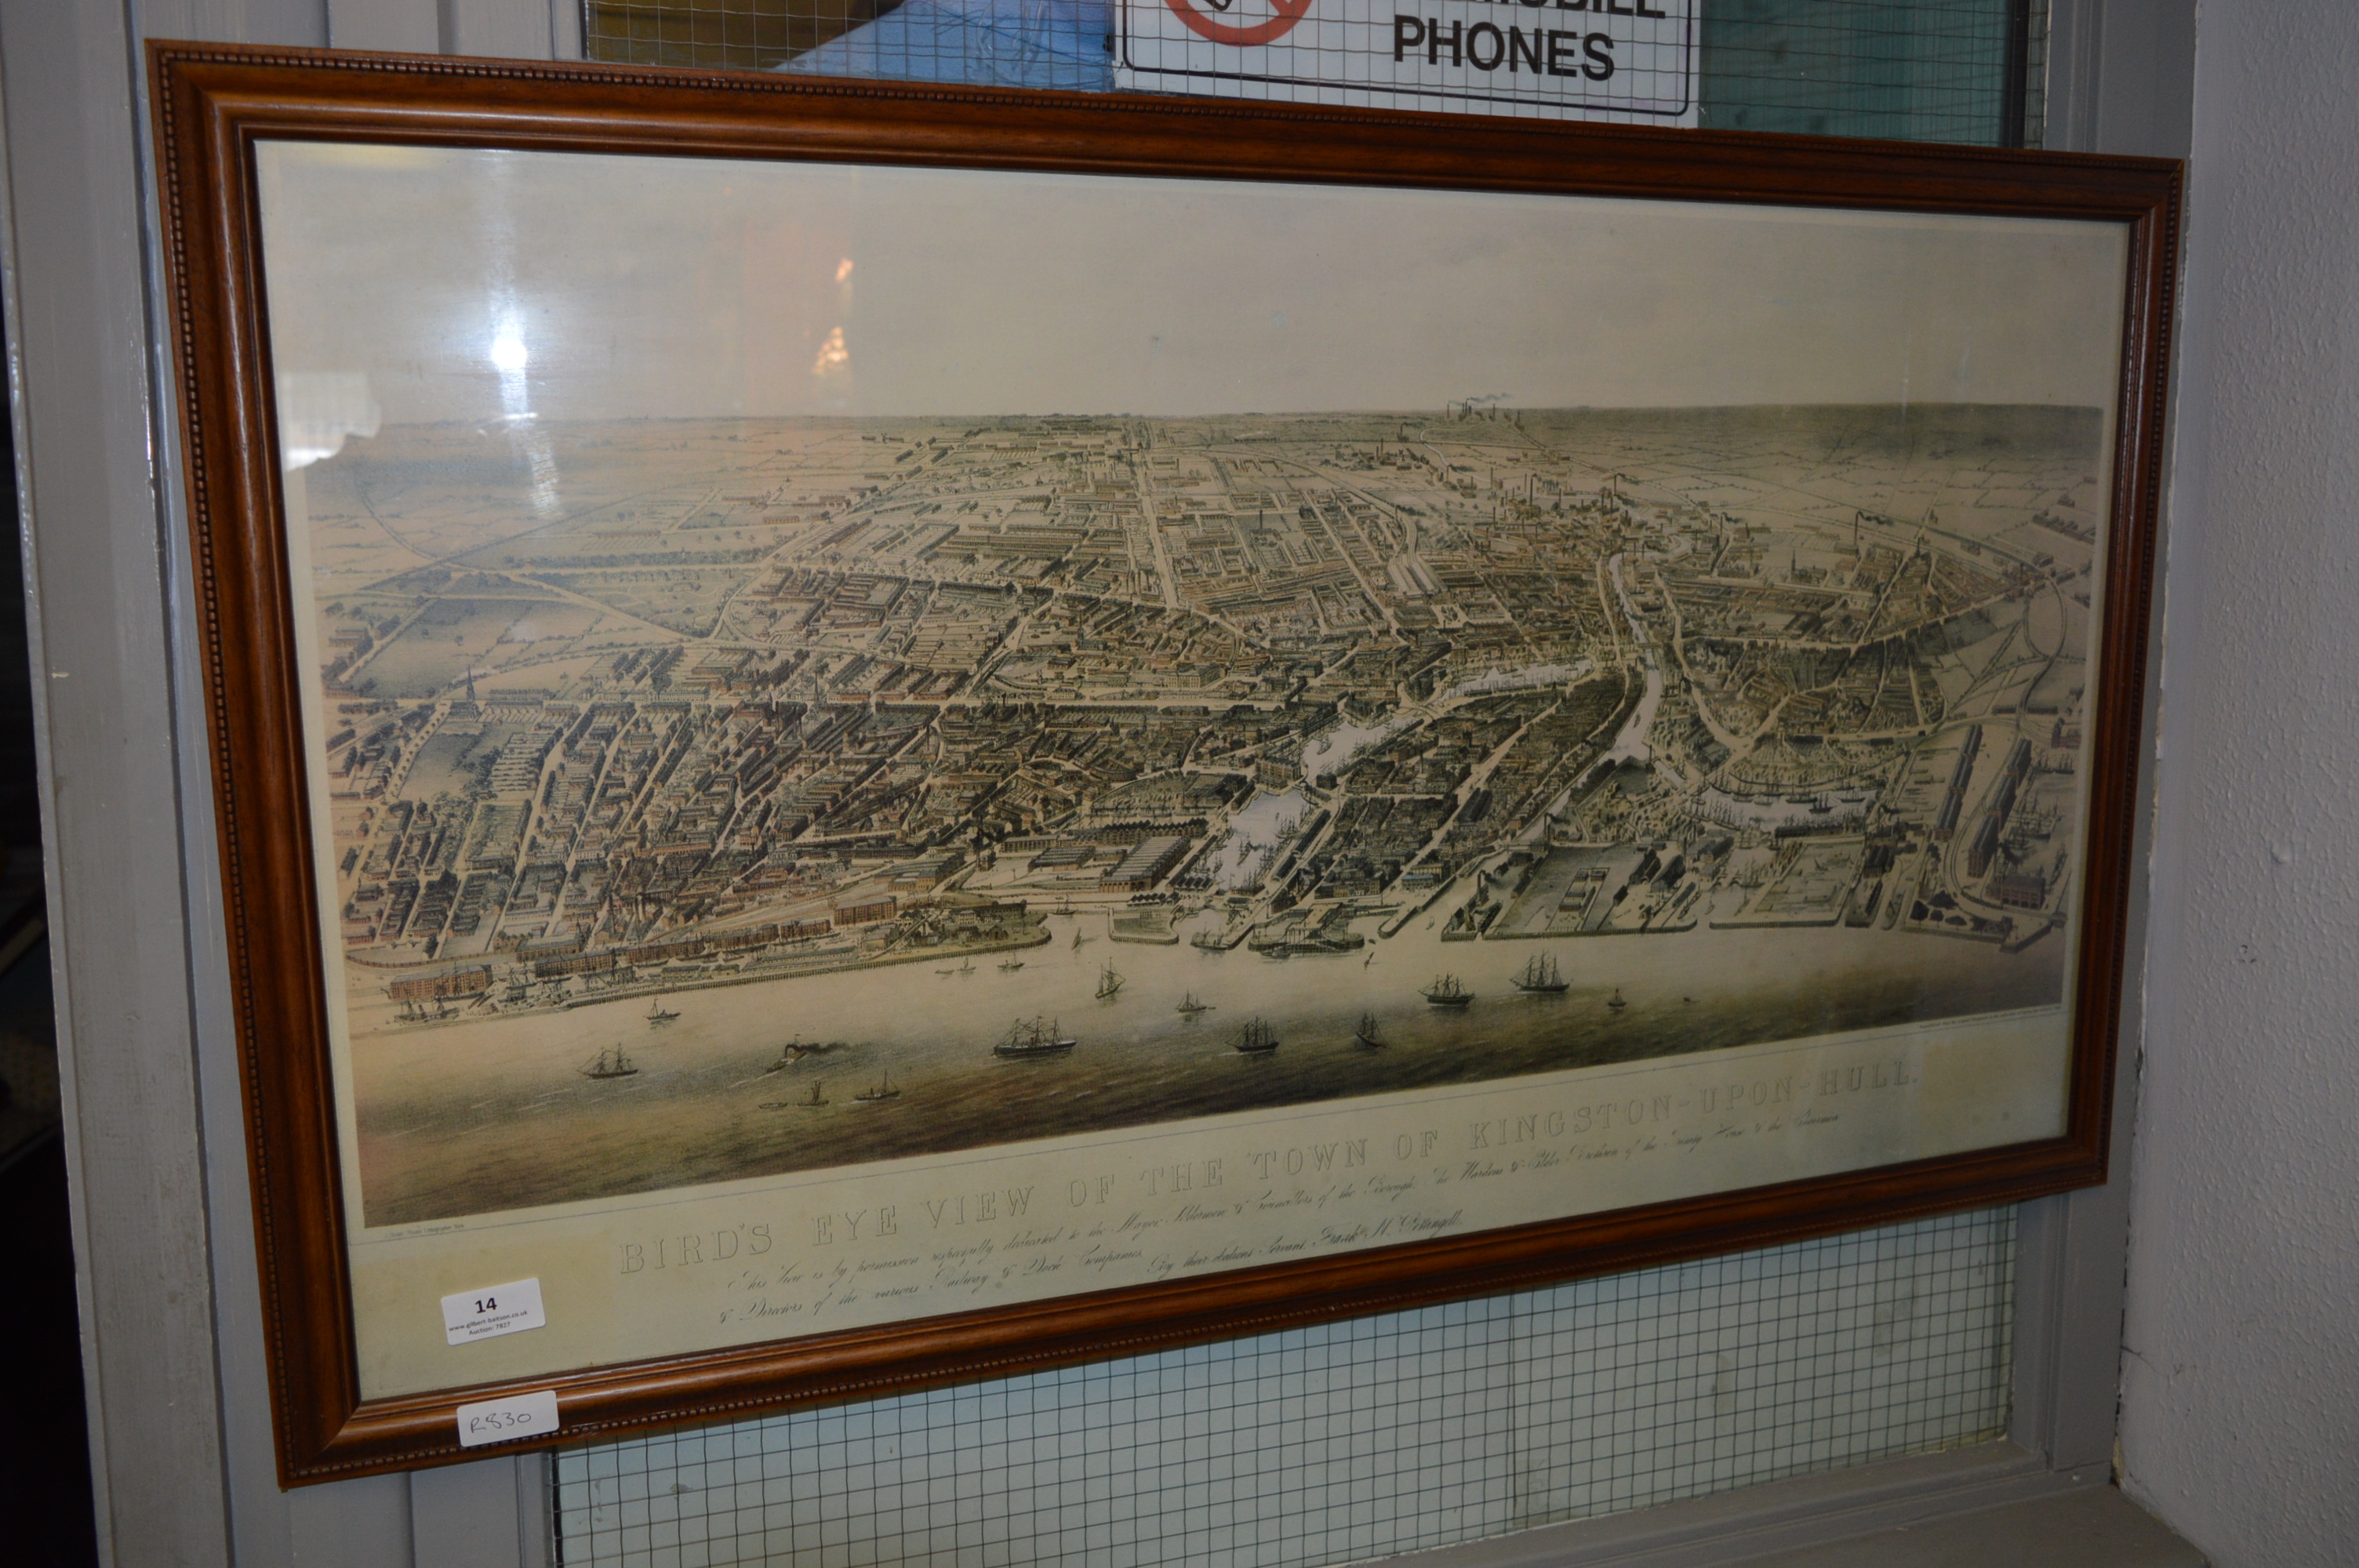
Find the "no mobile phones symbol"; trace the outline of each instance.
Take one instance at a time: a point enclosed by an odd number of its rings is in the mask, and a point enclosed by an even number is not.
[[[1243,27],[1217,20],[1198,8],[1198,0],[1166,0],[1171,10],[1195,33],[1216,43],[1246,46],[1268,43],[1285,35],[1298,24],[1310,8],[1313,0],[1270,0],[1274,15],[1266,21]],[[1225,11],[1235,0],[1201,0],[1217,10]]]

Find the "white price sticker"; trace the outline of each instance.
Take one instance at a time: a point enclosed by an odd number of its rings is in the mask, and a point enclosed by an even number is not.
[[[456,1418],[459,1441],[462,1447],[524,1439],[555,1433],[560,1425],[555,1390],[548,1390],[457,1406]]]
[[[451,1346],[546,1325],[538,1279],[530,1278],[441,1297],[447,1342]]]

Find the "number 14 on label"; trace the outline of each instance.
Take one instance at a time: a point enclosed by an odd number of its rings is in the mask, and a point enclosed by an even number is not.
[[[486,1338],[545,1326],[546,1321],[538,1279],[530,1278],[444,1296],[440,1302],[448,1345],[458,1346]]]

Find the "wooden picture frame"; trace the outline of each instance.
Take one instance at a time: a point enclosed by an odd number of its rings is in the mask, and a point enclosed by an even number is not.
[[[1908,1217],[2058,1193],[2104,1180],[2154,549],[2180,172],[2175,163],[2091,157],[1299,107],[157,42],[148,48],[206,697],[281,1479],[288,1486],[473,1457],[453,1422],[459,1404],[554,1389],[561,1428],[527,1444],[872,1396],[1745,1249]],[[320,607],[299,579],[289,546],[289,405],[308,395],[273,357],[297,330],[288,291],[302,286],[301,254],[272,255],[265,240],[266,148],[653,157],[691,172],[707,159],[733,166],[1040,177],[1023,189],[1057,191],[1059,180],[1206,181],[1193,189],[1352,193],[1418,220],[1430,200],[1605,199],[1708,214],[1721,209],[1854,219],[1879,232],[1939,222],[2076,225],[2117,248],[2118,315],[2100,322],[2108,354],[2070,366],[2109,397],[2100,483],[2076,487],[2085,524],[2049,515],[2060,544],[2045,568],[2013,554],[1993,584],[2038,580],[2062,610],[2077,559],[2093,609],[2079,647],[2088,671],[2052,726],[2057,771],[2043,785],[2032,755],[1977,762],[1970,744],[1949,793],[2007,827],[2017,786],[2075,800],[2049,920],[2005,929],[2063,931],[2049,946],[2070,1002],[2058,1002],[2053,1132],[2021,1141],[2000,1130],[1945,1151],[1512,1223],[1442,1227],[1431,1238],[1342,1244],[1295,1260],[1185,1269],[900,1319],[727,1344],[667,1345],[661,1329],[616,1329],[609,1348],[526,1370],[481,1375],[506,1363],[456,1358],[397,1377],[357,1325],[429,1252],[355,1285],[353,1058],[327,950],[338,914],[321,882],[338,872],[312,671],[321,664]],[[1939,571],[1972,576],[1962,543],[1927,544],[1927,525],[1874,514],[1863,504],[1842,571],[1897,573],[1921,560],[1928,594]],[[1494,479],[1439,471],[1441,515],[1553,516],[1535,471],[1519,502]],[[1860,828],[1937,865],[1978,827]],[[1595,514],[1661,523],[1674,504],[1628,502],[1615,477],[1574,497]],[[417,995],[497,1002],[490,991],[451,991],[456,971],[430,945]],[[549,1321],[581,1314],[587,1286],[571,1295],[553,1275]],[[1738,836],[1758,839],[1764,867],[1788,841],[1762,817]],[[2006,805],[1984,806],[1983,766],[2005,768]],[[1559,841],[1546,823],[1517,873],[1528,875]],[[1695,502],[1686,514],[1697,530],[1738,525]],[[922,968],[876,969],[891,986],[922,987]],[[1902,821],[1902,806],[1860,806],[1860,822]],[[1633,564],[1669,604],[1669,568]],[[1991,937],[2002,925],[1958,914],[1959,934]],[[792,538],[799,519],[745,516]],[[432,1225],[387,1230],[426,1248]],[[1459,402],[1434,417],[1469,419],[1484,406]],[[1163,567],[1167,605],[1180,605],[1176,568]],[[1467,919],[1506,919],[1510,896]],[[1788,547],[1786,583],[1810,581]],[[1823,1087],[1805,1072],[1792,1106]],[[534,789],[554,788],[555,773],[525,775]],[[1386,1090],[1396,1108],[1427,1090]],[[518,946],[485,960],[522,966]],[[445,690],[434,724],[462,699]]]

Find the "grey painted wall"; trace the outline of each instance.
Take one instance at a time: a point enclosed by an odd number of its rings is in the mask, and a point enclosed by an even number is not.
[[[183,682],[194,644],[147,178],[139,39],[152,37],[547,54],[574,34],[568,0],[0,0],[0,135],[5,134],[7,209],[1,229],[35,648],[56,989],[102,1552],[125,1568],[226,1563],[404,1568],[416,1562],[529,1566],[536,1462],[504,1458],[422,1479],[377,1477],[281,1495],[274,1473],[200,711]]]
[[[579,30],[573,0],[0,0],[0,135],[6,182],[0,230],[36,647],[56,973],[102,1541],[112,1563],[139,1568],[234,1563],[276,1568],[534,1568],[540,1556],[536,1461],[500,1457],[452,1469],[278,1492],[271,1461],[260,1323],[215,878],[201,714],[185,680],[195,647],[147,174],[138,40],[146,36],[542,56],[572,54]],[[2082,1481],[2111,1444],[2125,1189],[2115,1186],[2026,1207],[2017,1440],[2030,1453],[2006,1476]],[[2193,0],[2056,0],[2063,60],[2056,90],[2060,146],[2172,153],[2182,147]],[[1735,1505],[1754,1512],[1864,1507],[1836,1478],[1814,1491]],[[1698,1541],[1751,1525],[1726,1509],[1659,1528]],[[2288,923],[2315,957],[2323,927]]]
[[[2359,1098],[2359,963],[2353,962],[2359,839],[2350,827],[2359,773],[2359,305],[2358,13],[2344,0],[2204,0],[2194,106],[2194,161],[2164,683],[2166,750],[2154,871],[2146,1076],[2136,1141],[2122,1429],[2127,1487],[2226,1568],[2347,1563],[2359,1548],[2359,1365],[2350,1319],[2359,1291],[2359,1148],[2348,1109]]]

